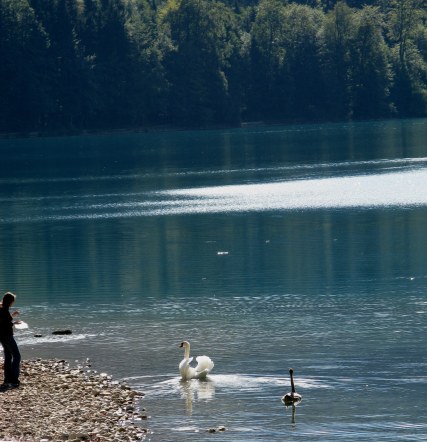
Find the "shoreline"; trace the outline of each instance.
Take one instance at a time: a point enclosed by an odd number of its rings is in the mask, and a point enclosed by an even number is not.
[[[427,116],[419,117],[404,117],[390,116],[390,117],[367,119],[318,119],[270,120],[272,119],[242,121],[234,124],[215,124],[203,126],[190,127],[168,124],[163,124],[148,126],[135,126],[111,128],[66,128],[58,129],[0,132],[0,140],[19,139],[50,138],[75,137],[82,136],[122,135],[140,133],[149,133],[197,131],[222,130],[225,129],[241,129],[265,126],[282,126],[305,125],[330,124],[344,124],[383,121],[402,121],[410,119],[427,119]]]
[[[19,388],[10,389],[0,392],[0,442],[38,442],[65,441],[74,442],[83,441],[100,442],[143,441],[148,431],[145,425],[147,417],[144,408],[139,408],[139,403],[144,394],[133,390],[123,382],[113,381],[111,376],[104,373],[99,374],[89,368],[90,364],[73,368],[66,360],[48,359],[36,359],[21,361],[21,384]],[[3,359],[0,359],[0,370],[3,370]]]

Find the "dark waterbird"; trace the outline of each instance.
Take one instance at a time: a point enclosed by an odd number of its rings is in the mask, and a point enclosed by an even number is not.
[[[289,369],[291,384],[291,392],[287,393],[281,398],[285,405],[289,405],[297,403],[301,401],[302,400],[302,396],[296,392],[293,377],[293,368]]]

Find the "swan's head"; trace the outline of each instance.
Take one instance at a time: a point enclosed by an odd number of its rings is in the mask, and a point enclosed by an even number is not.
[[[181,348],[184,348],[184,358],[189,358],[190,356],[190,343],[187,341],[182,341],[180,345]]]
[[[289,370],[290,375],[292,376],[293,374],[293,370],[291,367]]]

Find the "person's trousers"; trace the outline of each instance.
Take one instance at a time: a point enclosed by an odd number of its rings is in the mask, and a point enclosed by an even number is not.
[[[2,345],[4,353],[4,383],[19,383],[20,368],[21,356],[16,342],[13,336],[0,337],[0,342]]]

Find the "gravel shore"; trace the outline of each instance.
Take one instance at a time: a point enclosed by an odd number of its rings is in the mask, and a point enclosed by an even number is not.
[[[0,392],[0,441],[50,442],[65,441],[75,442],[80,441],[105,442],[143,441],[147,432],[144,424],[147,418],[144,409],[138,409],[138,401],[143,394],[131,390],[126,384],[114,381],[106,374],[99,374],[90,370],[88,366],[72,368],[64,360],[31,360],[21,362],[21,387]],[[0,359],[0,372],[3,373],[3,363]]]

